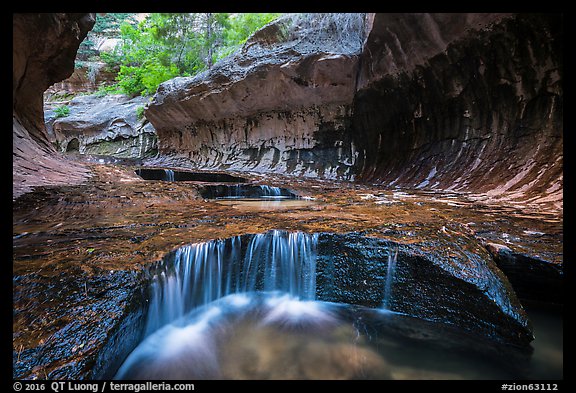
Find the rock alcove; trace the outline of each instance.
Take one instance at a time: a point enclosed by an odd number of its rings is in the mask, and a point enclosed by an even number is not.
[[[562,14],[356,14],[286,15],[255,33],[240,50],[202,74],[163,82],[150,102],[128,97],[80,97],[70,102],[71,116],[57,119],[42,108],[43,91],[73,74],[76,51],[97,17],[95,14],[13,14],[13,379],[155,378],[308,379],[359,378],[396,379],[549,379],[562,378],[562,345],[543,340],[533,306],[550,313],[563,307],[563,114]],[[163,348],[183,331],[190,347],[170,360],[208,358],[197,374],[142,366],[147,348]],[[291,199],[281,208],[248,209],[233,202],[211,200],[237,196],[251,198],[264,196]],[[161,310],[173,310],[161,326],[150,327],[150,319]],[[252,355],[233,335],[243,335],[245,342],[260,344]],[[550,335],[561,339],[561,316]],[[267,358],[273,351],[297,355]],[[143,119],[135,115],[138,106],[145,106]],[[449,360],[443,368],[434,352]],[[451,373],[449,364],[466,365]],[[253,362],[234,362],[249,355]]]

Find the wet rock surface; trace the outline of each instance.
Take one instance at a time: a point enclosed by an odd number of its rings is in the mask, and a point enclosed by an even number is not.
[[[229,174],[220,172],[199,172],[174,170],[167,168],[157,169],[159,168],[143,168],[136,169],[135,173],[143,179],[146,180],[182,181],[213,182],[217,182],[242,183],[246,181],[246,179],[238,176],[233,176]]]
[[[481,245],[487,233],[494,239],[506,239],[528,255],[546,255],[548,262],[562,268],[562,217],[557,215],[477,202],[462,194],[428,193],[416,190],[387,190],[374,186],[315,180],[297,180],[280,176],[244,175],[257,184],[263,181],[297,191],[299,195],[315,198],[318,203],[310,206],[277,210],[243,210],[233,205],[224,205],[201,198],[199,192],[202,182],[145,181],[135,174],[135,166],[89,164],[96,176],[84,185],[40,188],[15,200],[13,210],[13,258],[14,282],[13,362],[15,378],[76,377],[103,376],[107,344],[115,340],[128,347],[135,328],[125,321],[128,315],[139,321],[138,300],[143,282],[140,274],[143,268],[163,258],[168,252],[186,244],[276,229],[314,233],[322,232],[343,234],[338,246],[344,248],[356,238],[373,245],[390,242],[398,243],[400,256],[414,260],[409,266],[423,266],[409,273],[415,276],[432,273],[438,278],[453,276],[459,285],[478,294],[478,299],[496,298],[479,285],[471,272],[472,265],[490,266],[489,255]],[[514,338],[509,334],[527,331],[517,322],[523,320],[521,309],[512,301],[512,311],[496,309],[507,321],[489,337],[501,336],[518,343],[527,341],[526,337]],[[489,328],[478,321],[478,316],[495,310],[488,302],[473,303],[470,299],[467,304],[472,308],[459,311],[462,323],[474,325],[486,334]],[[333,296],[352,299],[361,304],[375,305],[381,301],[374,292],[362,290],[354,293],[342,289]],[[392,286],[392,293],[405,294],[421,289],[415,281],[400,275],[398,286]],[[448,307],[431,313],[409,307],[402,310],[433,320],[435,316],[454,309]],[[535,242],[523,232],[525,228],[550,235],[547,242]],[[355,248],[359,256],[371,256],[379,247]],[[344,268],[352,257],[339,253],[334,259]],[[391,307],[401,307],[392,300]],[[45,318],[50,308],[52,318]],[[386,253],[377,260],[383,263]]]
[[[369,238],[354,233],[340,236],[324,234],[319,237],[318,264],[323,273],[317,282],[322,294],[319,299],[351,304],[357,304],[377,308],[384,307],[390,310],[425,319],[453,325],[496,340],[521,346],[526,345],[533,339],[529,323],[510,285],[484,249],[468,235],[463,233],[456,236],[431,235],[427,241],[407,245]],[[396,253],[394,261],[389,256]]]

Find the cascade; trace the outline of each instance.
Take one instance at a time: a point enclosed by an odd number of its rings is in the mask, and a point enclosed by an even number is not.
[[[150,302],[146,327],[146,335],[179,318],[191,310],[231,294],[261,291],[272,292],[280,292],[301,300],[314,300],[316,289],[315,277],[316,273],[316,249],[318,234],[311,235],[299,232],[292,233],[278,230],[274,230],[269,232],[252,236],[247,243],[245,254],[242,253],[242,243],[247,238],[239,236],[181,247],[174,253],[173,264],[168,263],[158,269],[152,280]]]
[[[174,181],[174,171],[169,169],[164,169],[164,175],[165,173],[164,180],[170,181]]]
[[[392,283],[394,279],[394,275],[396,267],[397,258],[398,252],[397,246],[394,250],[390,249],[388,250],[387,269],[384,291],[383,307],[389,310],[390,308],[391,295]]]

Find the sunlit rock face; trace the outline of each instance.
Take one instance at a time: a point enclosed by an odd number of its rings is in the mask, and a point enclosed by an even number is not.
[[[198,167],[289,173],[334,178],[351,178],[356,153],[347,131],[358,66],[358,58],[363,40],[364,14],[337,14],[317,17],[287,17],[260,30],[232,57],[219,63],[209,71],[192,78],[176,78],[162,84],[146,112],[146,116],[158,131],[160,152],[164,155],[185,157]]]
[[[358,180],[401,186],[483,192],[486,196],[549,203],[556,208],[562,205],[563,130],[562,45],[562,17],[558,15],[530,15],[467,17],[376,14],[363,53],[359,89],[355,97],[352,126],[355,144],[360,153],[356,170]],[[479,23],[497,21],[479,30]]]
[[[89,92],[95,92],[103,85],[110,85],[114,84],[118,73],[113,70],[109,70],[104,62],[84,62],[79,65],[77,65],[72,75],[68,78],[60,82],[56,83],[46,90],[45,97],[48,98],[56,95],[65,94],[73,94]]]
[[[89,175],[87,169],[80,165],[71,163],[56,155],[53,146],[49,143],[44,124],[43,111],[43,93],[51,85],[70,76],[74,70],[74,61],[78,47],[95,22],[95,14],[57,13],[13,14],[13,193],[15,197],[29,190],[35,185],[72,183],[81,181]]]

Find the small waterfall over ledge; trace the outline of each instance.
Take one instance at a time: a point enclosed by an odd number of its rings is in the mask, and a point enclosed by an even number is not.
[[[393,251],[390,247],[388,250],[387,269],[384,291],[383,308],[390,311],[390,304],[392,296],[391,297],[392,284],[394,279],[394,275],[396,268],[397,259],[398,253],[398,246]]]
[[[146,335],[183,316],[188,312],[230,294],[261,291],[284,293],[301,300],[314,300],[316,296],[316,253],[318,234],[311,235],[299,232],[292,233],[276,230],[248,237],[237,236],[232,238],[185,246],[175,251],[172,266],[160,266],[154,275],[151,287],[150,303],[146,327]]]
[[[377,331],[393,341],[405,332],[407,340],[425,341],[438,340],[445,346],[450,329],[461,326],[465,339],[453,342],[459,348],[464,341],[466,350],[459,353],[488,348],[486,338],[498,338],[492,331],[482,330],[486,320],[502,323],[512,322],[494,301],[483,302],[487,294],[448,272],[406,245],[356,234],[306,233],[274,230],[261,234],[250,234],[180,247],[148,271],[151,275],[149,300],[142,340],[115,371],[115,379],[276,379],[297,378],[312,379],[341,378],[345,369],[347,378],[368,378],[385,379],[390,377],[388,364],[379,358],[379,344],[372,346],[372,333]],[[348,361],[352,356],[359,359],[358,368],[351,367]],[[476,335],[481,342],[473,343],[469,340]],[[399,347],[399,356],[405,352],[404,347]],[[390,347],[381,353],[385,359]],[[489,277],[490,270],[484,270],[484,277]],[[471,370],[477,370],[477,365],[472,362]],[[486,309],[477,309],[481,301]],[[486,280],[485,285],[499,283]]]
[[[173,170],[168,169],[164,169],[164,180],[169,181],[175,181],[174,172]]]

